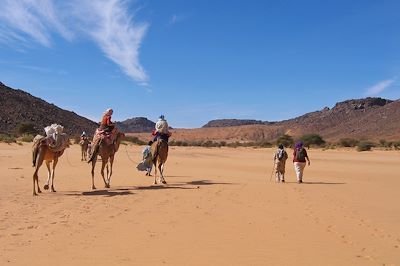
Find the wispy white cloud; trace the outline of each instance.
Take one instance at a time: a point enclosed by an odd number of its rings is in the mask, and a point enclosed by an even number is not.
[[[72,37],[71,32],[66,29],[59,20],[51,0],[22,0],[18,1],[12,0],[5,0],[2,4],[2,12],[0,12],[0,20],[5,24],[0,28],[2,41],[27,42],[33,40],[44,46],[49,47],[51,46],[51,33],[56,32],[71,41]]]
[[[389,79],[381,81],[374,85],[366,89],[365,96],[375,96],[379,94],[384,91],[384,90],[390,86],[395,82],[396,78],[391,78],[393,79]]]
[[[3,0],[0,16],[0,41],[7,44],[29,45],[33,41],[43,46],[52,47],[52,35],[57,34],[70,41],[79,36],[89,38],[96,43],[108,59],[117,64],[126,75],[142,85],[147,85],[148,77],[139,60],[139,50],[149,25],[145,23],[136,23],[129,11],[129,1],[123,0],[73,0],[69,2],[58,2],[51,0]]]
[[[105,56],[118,65],[127,76],[137,81],[142,85],[147,85],[148,77],[139,60],[139,50],[143,39],[147,31],[148,27],[148,23],[136,23],[133,19],[133,15],[129,15],[127,1],[115,0],[108,1],[100,0],[85,0],[83,1],[75,0],[73,13],[79,21],[79,24],[84,33],[91,37],[105,54]]]
[[[172,25],[180,22],[186,19],[186,16],[182,15],[173,14],[168,22],[168,25]]]

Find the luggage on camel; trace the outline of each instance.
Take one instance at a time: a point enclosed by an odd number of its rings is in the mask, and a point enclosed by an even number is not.
[[[52,151],[57,152],[63,150],[67,147],[69,146],[69,139],[66,133],[63,133],[63,131],[64,127],[58,124],[53,124],[44,128],[46,135],[47,136],[38,135],[34,138],[33,143],[34,141],[34,145],[47,145]]]

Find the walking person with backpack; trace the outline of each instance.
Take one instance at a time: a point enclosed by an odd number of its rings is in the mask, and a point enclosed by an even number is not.
[[[300,141],[296,143],[293,155],[294,155],[293,161],[296,174],[297,178],[297,183],[302,183],[303,181],[303,175],[304,169],[306,165],[306,160],[308,161],[308,165],[310,165],[310,161],[306,150],[303,146],[303,142]]]
[[[286,161],[288,158],[287,152],[284,149],[284,147],[281,143],[278,147],[278,149],[274,154],[274,158],[275,172],[276,182],[285,182],[285,165]]]

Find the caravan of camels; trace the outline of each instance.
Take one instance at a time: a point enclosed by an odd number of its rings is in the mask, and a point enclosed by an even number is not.
[[[88,163],[91,163],[92,189],[96,189],[94,181],[95,166],[99,155],[102,163],[100,172],[104,182],[105,188],[110,188],[115,153],[117,152],[125,134],[118,131],[111,119],[113,113],[113,109],[107,109],[104,114],[100,123],[100,127],[96,129],[92,142],[90,142],[85,132],[82,133],[79,144],[81,147],[81,161],[86,161],[88,158]],[[39,182],[38,172],[44,161],[48,170],[48,178],[44,186],[45,191],[48,189],[51,181],[51,191],[56,192],[54,188],[54,176],[59,157],[63,155],[65,149],[69,147],[69,139],[66,133],[63,133],[64,127],[57,124],[53,124],[45,128],[46,136],[37,135],[33,141],[32,154],[32,161],[35,168],[33,176],[33,195],[37,195],[36,188],[38,193],[41,193]],[[163,173],[164,165],[168,156],[168,140],[170,133],[168,130],[168,124],[163,115],[161,115],[153,132],[154,137],[150,148],[151,164],[153,164],[155,169],[155,175],[154,184],[158,184],[157,173],[157,168],[160,173],[160,178],[159,182],[166,184]],[[106,177],[104,172],[106,168]]]

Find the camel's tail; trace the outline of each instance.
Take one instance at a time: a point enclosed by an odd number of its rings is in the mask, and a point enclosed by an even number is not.
[[[33,148],[32,151],[32,166],[34,167],[36,166],[37,156],[38,158],[39,145],[35,145],[37,144],[35,143]]]
[[[34,138],[33,142],[32,155],[32,163],[34,168],[36,166],[37,156],[38,158],[39,149],[41,141],[44,137],[40,135],[38,135]]]

